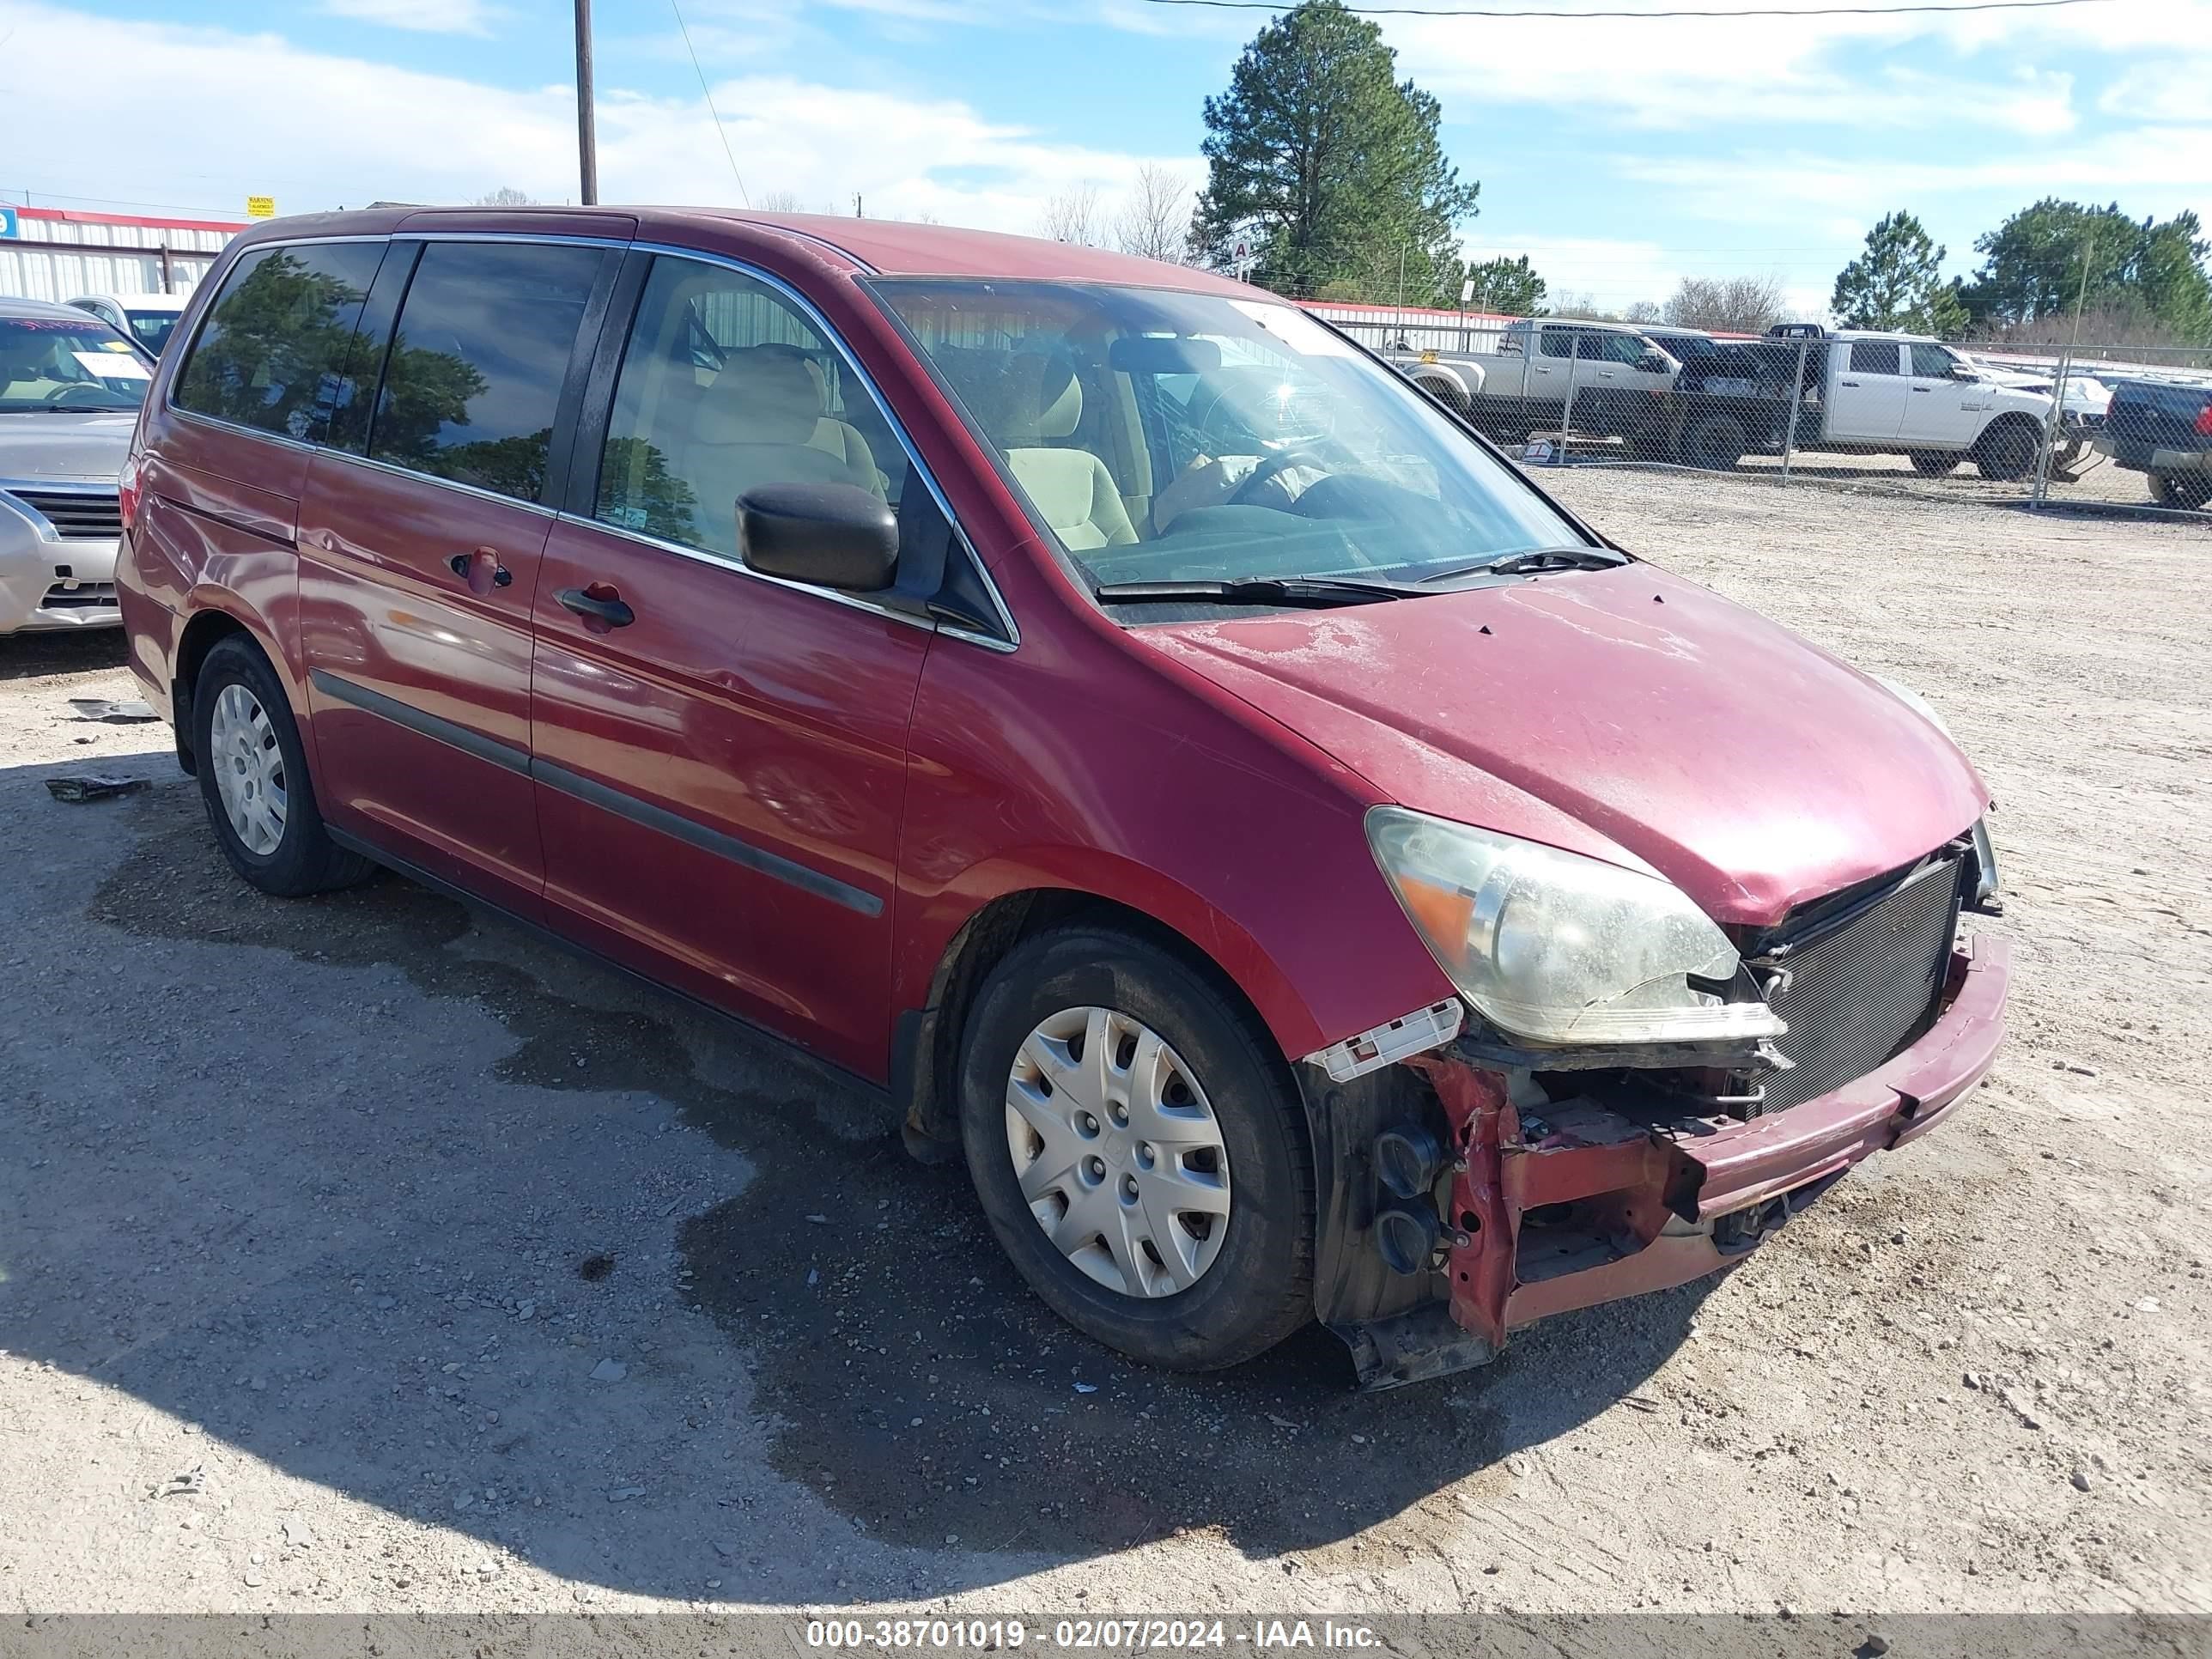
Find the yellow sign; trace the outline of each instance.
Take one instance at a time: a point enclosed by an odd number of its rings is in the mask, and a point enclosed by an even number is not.
[[[249,196],[246,199],[246,213],[248,217],[253,219],[265,219],[276,216],[276,212],[274,197],[264,196]]]

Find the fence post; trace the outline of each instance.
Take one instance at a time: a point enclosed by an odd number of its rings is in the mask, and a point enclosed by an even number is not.
[[[2070,369],[2073,348],[2069,346],[2062,350],[2037,458],[2029,503],[2032,508],[2041,508],[2046,502],[2049,470],[2057,431],[2061,422],[2065,389]]]
[[[1792,382],[1789,412],[1784,430],[1781,471],[1781,477],[1786,483],[1790,478],[1800,412],[1809,341],[1800,337]]]
[[[1572,422],[1572,407],[1577,390],[1576,377],[1580,341],[1570,334],[1569,340],[1569,375],[1553,456],[1553,465],[1566,465],[1569,434]],[[1538,329],[1531,331],[1528,349],[1540,351],[1541,330]]]

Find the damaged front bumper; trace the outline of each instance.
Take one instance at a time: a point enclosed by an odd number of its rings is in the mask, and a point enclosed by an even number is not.
[[[1939,1014],[1919,1038],[1862,1078],[1786,1109],[1744,1120],[1668,1112],[1620,1089],[1562,1090],[1561,1076],[1498,1068],[1462,1040],[1347,1083],[1305,1068],[1324,1192],[1317,1297],[1319,1316],[1350,1345],[1363,1387],[1386,1388],[1486,1362],[1503,1347],[1511,1330],[1553,1314],[1672,1286],[1729,1268],[1862,1158],[1917,1138],[1948,1115],[1990,1066],[2002,1038],[2010,953],[2004,939],[1960,939],[1952,951]]]

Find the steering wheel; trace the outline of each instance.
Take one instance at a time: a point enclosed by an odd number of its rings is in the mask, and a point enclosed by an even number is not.
[[[43,401],[56,407],[65,406],[70,399],[80,393],[89,392],[101,398],[104,402],[115,395],[106,388],[92,382],[77,382],[60,386],[47,395]]]
[[[1224,505],[1247,505],[1250,495],[1288,470],[1304,464],[1326,471],[1330,465],[1328,450],[1342,448],[1332,441],[1324,440],[1282,451],[1264,459],[1237,486],[1226,499]]]

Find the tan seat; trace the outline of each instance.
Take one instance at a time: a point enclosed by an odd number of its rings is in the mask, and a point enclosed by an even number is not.
[[[820,363],[810,356],[799,357],[814,388],[817,409],[821,415],[809,444],[843,460],[857,478],[867,480],[866,486],[880,497],[887,496],[888,479],[876,465],[871,448],[857,428],[829,415],[830,396],[827,379]]]
[[[713,382],[690,394],[688,416],[671,423],[685,434],[670,458],[671,471],[690,483],[698,498],[696,513],[702,544],[718,550],[736,548],[736,500],[756,485],[777,483],[842,483],[879,493],[874,465],[814,441],[821,421],[817,395],[799,360],[774,351],[733,350]]]
[[[1139,538],[1118,486],[1103,459],[1088,451],[1052,444],[1075,433],[1082,415],[1082,388],[1068,364],[1042,355],[1024,353],[997,360],[998,373],[983,375],[962,392],[990,435],[1004,450],[1010,469],[1048,526],[1069,550],[1132,544]]]

